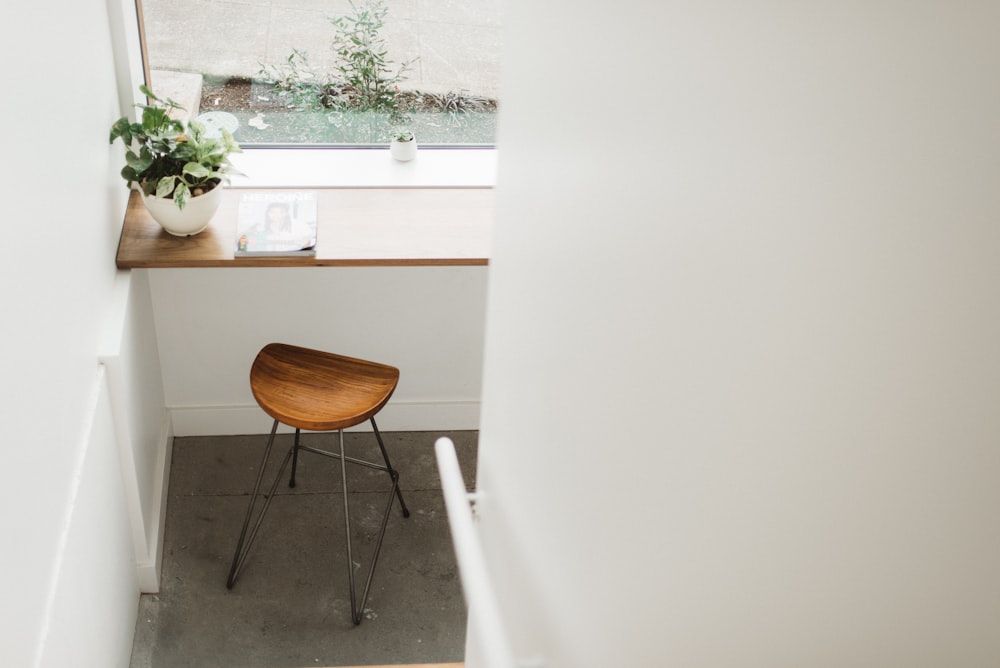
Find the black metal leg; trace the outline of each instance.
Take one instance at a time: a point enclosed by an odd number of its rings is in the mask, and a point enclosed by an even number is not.
[[[287,451],[251,528],[251,524],[264,473],[268,463],[279,422],[275,420],[270,433],[251,496],[227,582],[227,587],[232,588],[251,548],[279,483],[290,460],[292,464],[289,486],[294,488],[299,449],[341,459],[341,470],[344,520],[352,623],[360,625],[394,501],[398,498],[404,518],[410,516],[399,487],[399,474],[391,465],[383,440],[374,419],[370,419],[384,463],[384,467],[371,461],[346,457],[343,430],[339,430],[339,454],[320,450],[299,443],[300,430],[296,428],[294,444]],[[386,498],[386,503],[364,586],[359,600],[355,579],[347,475],[347,462],[387,471],[392,481],[392,486]]]
[[[266,512],[275,494],[276,489],[291,456],[294,448],[289,448],[266,496],[253,527],[248,537],[247,532],[251,519],[264,472],[269,459],[277,427],[279,422],[275,420],[270,433],[253,490],[251,494],[245,519],[242,528],[227,581],[227,588],[231,589],[256,537]]]
[[[344,509],[348,574],[349,578],[349,589],[352,613],[352,622],[356,625],[360,624],[383,541],[384,536],[393,503],[394,496],[398,491],[398,474],[390,469],[393,483],[392,488],[387,498],[387,503],[384,511],[361,599],[359,605],[357,601],[353,562],[346,465],[347,461],[344,449],[343,430],[339,430],[339,442]],[[408,512],[404,507],[404,512],[408,517]]]
[[[399,474],[391,465],[389,458],[380,433],[373,416],[370,420],[374,432],[384,461],[387,469],[393,481],[395,492],[400,504],[403,516],[407,519],[410,515],[398,485]]]
[[[299,445],[300,429],[296,428],[295,432],[293,450],[291,475],[289,482],[289,487],[293,489],[296,485],[296,480],[297,462],[299,451]]]
[[[347,483],[346,460],[345,455],[343,430],[338,430],[340,460],[341,468],[345,529],[347,560],[347,566],[349,582],[349,590],[352,616],[352,620],[355,625],[360,624],[360,615],[357,610],[353,563],[352,551],[348,488]]]

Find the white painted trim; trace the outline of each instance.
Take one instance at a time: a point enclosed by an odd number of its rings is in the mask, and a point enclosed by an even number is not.
[[[153,505],[151,516],[155,519],[156,525],[145,530],[148,542],[145,559],[136,559],[136,565],[139,584],[141,593],[159,593],[163,559],[163,541],[169,482],[169,474],[172,455],[173,432],[169,413],[164,409],[161,432],[157,444],[156,469],[153,492],[151,496]]]
[[[125,385],[121,360],[117,354],[104,354],[98,357],[105,370],[104,376],[110,401],[122,481],[127,503],[127,512],[131,529],[134,558],[137,565],[150,561],[149,552],[149,542],[141,505],[141,496],[137,479],[133,445],[127,422],[127,398],[124,391]]]
[[[131,284],[129,273],[120,271],[116,274],[109,316],[106,321],[104,336],[98,358],[103,367],[105,380],[110,401],[123,486],[128,503],[127,510],[132,531],[133,551],[137,562],[145,560],[147,551],[138,484],[135,473],[134,452],[127,421],[127,395],[120,355],[122,334],[125,326]]]
[[[114,0],[107,3],[118,90],[120,109],[120,114],[134,117],[136,111],[134,104],[139,101],[139,85],[144,83],[144,78],[137,12],[134,0]]]
[[[474,430],[479,428],[480,401],[463,401],[405,402],[390,402],[375,418],[381,431],[435,431]],[[206,436],[268,433],[273,421],[255,404],[243,405],[170,407],[172,429],[175,436]],[[360,431],[369,430],[368,423],[352,429]],[[291,428],[281,428],[278,432],[291,432]]]
[[[233,164],[247,176],[233,178],[232,187],[492,187],[496,184],[497,149],[419,149],[417,158],[409,162],[399,162],[391,159],[387,145],[385,149],[336,149],[302,148],[281,149],[249,148],[232,157]]]
[[[129,305],[131,286],[131,273],[120,270],[116,276],[110,310],[98,359],[104,371],[103,376],[107,387],[119,458],[120,470],[131,531],[133,552],[141,591],[158,591],[158,570],[155,559],[150,550],[150,546],[155,543],[155,528],[146,526],[142,506],[134,452],[134,446],[128,423],[129,399],[121,355],[122,342]]]
[[[129,413],[133,402],[127,391],[126,370],[121,355],[133,285],[131,272],[119,271],[116,276],[110,310],[98,359],[102,366],[109,399],[132,538],[133,554],[140,591],[144,593],[159,592],[162,561],[162,546],[169,465],[173,434],[169,413],[163,409],[156,445],[154,477],[150,512],[148,522],[144,512],[135,458],[135,444],[129,426]]]
[[[513,668],[524,664],[515,661],[480,539],[475,526],[474,515],[469,503],[483,494],[478,490],[473,494],[468,494],[452,441],[444,436],[435,442],[435,452],[450,529],[458,564],[463,593],[469,612],[470,621],[475,619],[476,639],[487,668]],[[544,666],[543,662],[531,665]]]

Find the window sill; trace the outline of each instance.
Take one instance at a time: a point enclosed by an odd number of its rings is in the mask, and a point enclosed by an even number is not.
[[[450,149],[420,148],[417,159],[409,162],[398,162],[392,159],[387,148],[381,149],[339,149],[305,148],[283,149],[249,148],[231,158],[234,166],[247,176],[233,179],[234,187],[271,188],[418,187],[422,188],[441,187],[494,187],[496,178],[496,149]]]
[[[315,257],[234,257],[236,216],[241,187],[228,188],[221,206],[207,230],[192,237],[175,237],[165,232],[151,217],[136,192],[131,193],[118,250],[117,266],[122,269],[147,268],[323,266],[472,266],[488,264],[494,198],[492,187],[432,187],[398,183],[391,187],[324,187],[296,179],[294,187],[315,189],[319,194],[319,221],[317,251]]]

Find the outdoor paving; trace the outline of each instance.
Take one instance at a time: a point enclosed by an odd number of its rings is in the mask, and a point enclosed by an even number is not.
[[[143,0],[142,7],[151,69],[159,72],[194,73],[216,76],[257,77],[263,64],[278,65],[285,61],[294,48],[308,54],[310,64],[318,71],[333,71],[334,56],[329,45],[334,30],[327,17],[349,13],[350,0],[251,0],[206,2],[202,0]],[[500,0],[386,0],[388,12],[383,32],[390,60],[397,63],[413,60],[404,87],[434,93],[458,91],[499,99],[501,39]],[[153,77],[154,90],[166,88]]]

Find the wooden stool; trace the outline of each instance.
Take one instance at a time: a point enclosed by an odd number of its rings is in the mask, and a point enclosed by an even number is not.
[[[293,463],[288,487],[295,487],[295,477],[299,451],[305,451],[340,459],[341,469],[350,595],[353,624],[360,624],[394,498],[398,498],[404,518],[410,516],[399,488],[399,474],[392,467],[374,417],[389,400],[398,383],[399,371],[394,367],[285,344],[271,343],[258,353],[250,371],[250,385],[256,401],[274,421],[252,493],[226,586],[232,588],[249,551],[289,460]],[[351,534],[346,467],[347,462],[387,472],[392,482],[362,596],[357,606],[351,542]],[[247,535],[264,472],[269,458],[279,422],[295,428],[294,441],[283,460],[251,530]],[[380,464],[345,456],[343,429],[365,422],[370,420],[384,463]],[[339,454],[299,444],[302,429],[313,431],[339,431]]]

